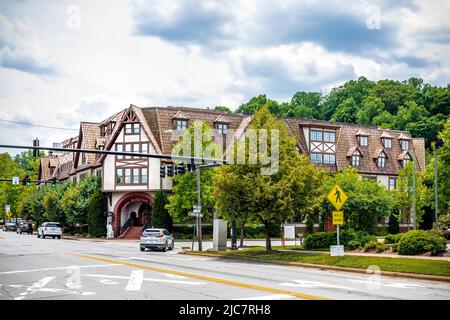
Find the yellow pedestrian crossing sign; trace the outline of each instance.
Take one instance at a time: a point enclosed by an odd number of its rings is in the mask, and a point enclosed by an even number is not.
[[[330,192],[327,197],[327,198],[335,208],[339,211],[343,206],[348,198],[344,191],[340,188],[340,186],[336,184]]]
[[[7,212],[9,213],[6,213],[6,218],[7,220],[11,219],[12,216],[11,213]]]
[[[333,211],[332,214],[333,221],[333,225],[343,225],[344,223],[344,218],[343,211]]]

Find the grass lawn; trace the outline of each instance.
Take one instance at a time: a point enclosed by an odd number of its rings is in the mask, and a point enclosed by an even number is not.
[[[296,262],[325,265],[365,269],[372,265],[376,265],[383,271],[410,273],[432,275],[446,276],[450,277],[450,262],[447,261],[403,258],[375,257],[352,256],[336,257],[332,257],[327,253],[284,252],[276,251],[268,252],[263,248],[249,248],[249,249],[221,252],[208,252],[218,256],[237,256],[257,259]]]

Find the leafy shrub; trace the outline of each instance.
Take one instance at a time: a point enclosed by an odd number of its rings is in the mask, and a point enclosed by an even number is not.
[[[444,214],[446,215],[441,215],[438,219],[438,226],[442,228],[450,228],[450,214]]]
[[[358,249],[362,247],[361,242],[357,240],[352,240],[348,242],[347,247],[348,249],[353,250]]]
[[[106,202],[104,197],[101,191],[97,190],[89,197],[87,209],[88,213],[88,231],[90,236],[96,237],[100,237],[106,235]]]
[[[307,235],[304,244],[305,248],[310,249],[316,249],[327,248],[332,245],[336,245],[337,240],[337,236],[336,232],[329,233],[327,232],[320,232]],[[340,232],[340,243],[350,249],[355,249],[364,246],[367,242],[376,240],[376,238],[363,232],[355,232],[351,230],[349,231],[344,231]]]
[[[389,234],[385,237],[384,242],[388,244],[393,244],[393,243],[397,244],[400,240],[403,237],[404,233],[400,233],[398,234]]]
[[[366,252],[374,250],[377,252],[382,252],[384,251],[384,247],[383,244],[375,240],[376,241],[370,241],[364,245],[364,251]]]
[[[427,252],[431,252],[432,255],[437,255],[438,253],[446,250],[446,246],[447,244],[444,238],[440,237],[438,232],[434,230],[422,231],[424,230],[415,230],[407,232],[403,235],[398,244],[398,253],[401,255],[415,255]]]

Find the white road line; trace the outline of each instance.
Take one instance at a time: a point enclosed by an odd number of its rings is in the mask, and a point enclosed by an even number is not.
[[[382,281],[377,283],[388,287],[399,288],[409,289],[412,288],[419,288],[424,287],[423,285],[411,283],[401,282],[390,282]],[[348,279],[351,281],[356,282],[369,284],[369,285],[373,283],[372,281],[368,280],[352,279]]]
[[[26,292],[23,292],[19,294],[20,296],[13,299],[16,300],[21,300],[27,296],[28,294],[32,294],[46,286],[50,281],[54,279],[56,277],[45,277],[40,280],[34,283],[29,287],[26,290]]]
[[[13,274],[20,273],[37,272],[55,270],[63,270],[72,268],[76,267],[83,268],[92,268],[103,267],[122,266],[119,264],[102,264],[100,265],[96,265],[76,266],[59,267],[51,268],[34,269],[26,270],[19,270],[3,272],[0,272],[0,275]]]
[[[141,288],[143,282],[144,272],[143,270],[132,270],[130,278],[128,283],[125,289],[127,291],[139,291]]]
[[[190,281],[174,280],[163,279],[147,278],[143,278],[143,281],[155,282],[168,283],[177,284],[198,285],[204,285],[207,283],[201,282]],[[110,279],[122,279],[129,280],[130,278],[131,277],[124,276],[108,275],[88,274],[83,274],[84,277],[104,278],[105,279],[109,278]]]
[[[273,294],[275,295],[270,295],[254,297],[249,297],[234,299],[232,300],[273,300],[290,299],[295,298],[294,296],[283,294]]]
[[[335,288],[340,289],[351,290],[351,288],[349,287],[344,286],[334,285],[328,283],[324,283],[315,281],[297,280],[293,280],[293,284],[292,282],[285,282],[278,284],[281,286],[297,287],[308,288]]]

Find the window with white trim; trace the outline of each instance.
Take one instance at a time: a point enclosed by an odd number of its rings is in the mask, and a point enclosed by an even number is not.
[[[353,166],[355,167],[360,165],[360,161],[361,157],[360,155],[352,155],[351,160],[352,167]]]

